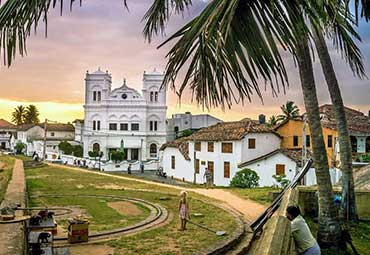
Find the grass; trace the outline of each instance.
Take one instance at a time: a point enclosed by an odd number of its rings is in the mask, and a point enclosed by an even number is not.
[[[191,225],[188,226],[188,230],[183,232],[178,231],[180,222],[177,215],[179,190],[152,184],[142,183],[131,180],[120,179],[108,176],[103,176],[92,173],[73,170],[53,166],[38,168],[26,170],[28,192],[32,195],[44,194],[72,195],[68,198],[39,197],[31,199],[32,205],[78,205],[86,209],[93,218],[96,228],[105,225],[113,226],[121,216],[113,213],[105,204],[93,199],[78,198],[77,194],[90,194],[117,195],[142,199],[163,205],[170,213],[171,223],[159,228],[129,236],[125,236],[117,240],[106,243],[115,248],[115,254],[192,254],[227,237],[220,237]],[[199,199],[210,200],[197,194],[189,193],[190,213],[200,213],[205,216],[201,218],[191,218],[194,222],[202,224],[216,230],[224,230],[231,234],[235,227],[235,219],[227,212],[219,208],[204,202]]]
[[[354,245],[359,254],[369,254],[370,248],[370,221],[362,221],[355,225],[350,225],[349,229],[352,239]],[[322,255],[349,255],[354,254],[348,245],[347,251],[337,251],[337,249],[332,250],[326,249],[322,249],[321,252]],[[311,230],[313,235],[316,236],[318,229],[318,224],[314,222],[312,218],[305,217],[306,221],[309,226]]]
[[[14,158],[11,157],[6,155],[1,155],[0,158],[0,162],[4,163],[3,167],[0,168],[0,203],[1,203],[4,197],[7,187],[12,175],[12,170],[15,162]]]
[[[237,195],[243,198],[248,199],[255,201],[264,205],[269,205],[272,201],[272,200],[269,195],[269,192],[277,191],[276,192],[280,191],[280,189],[271,187],[259,187],[255,188],[228,188],[226,189]]]

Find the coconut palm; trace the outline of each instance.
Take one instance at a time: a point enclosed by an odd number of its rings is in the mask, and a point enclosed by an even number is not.
[[[270,116],[270,117],[266,124],[267,124],[268,127],[273,127],[278,124],[279,121],[278,120],[276,116],[274,115]]]
[[[34,105],[29,105],[26,109],[24,117],[26,125],[27,124],[38,124],[40,122],[39,117],[39,112],[36,106]]]
[[[348,10],[340,2],[331,0],[323,1],[306,0],[288,1],[261,1],[220,0],[210,1],[201,13],[166,41],[178,40],[167,55],[168,61],[164,82],[176,89],[175,82],[181,70],[186,68],[184,77],[177,91],[179,97],[188,86],[193,90],[196,101],[206,107],[215,106],[228,107],[235,101],[251,100],[251,96],[255,93],[262,99],[258,84],[261,79],[267,81],[275,95],[281,88],[285,89],[288,78],[279,49],[289,50],[298,60],[304,93],[305,104],[313,136],[314,158],[319,189],[319,236],[325,244],[335,244],[339,233],[338,224],[335,220],[332,199],[332,190],[328,171],[328,166],[320,123],[310,52],[308,47],[309,31],[304,19],[308,17],[313,27],[320,28],[326,20],[339,24],[345,30],[335,30],[334,33],[340,42],[339,46],[351,51],[353,30],[346,21]],[[23,1],[7,0],[0,11],[1,46],[5,49],[4,62],[9,65],[17,50],[22,55],[25,51],[25,42],[31,31],[39,22],[41,17],[46,20],[49,9],[56,4],[56,0]],[[150,41],[153,35],[164,32],[164,28],[173,10],[178,13],[182,12],[191,4],[191,0],[153,0],[153,4],[144,17],[145,22],[144,35]]]
[[[282,115],[278,115],[277,119],[279,120],[277,121],[281,121],[289,119],[295,119],[300,116],[299,113],[299,108],[295,105],[293,101],[287,101],[285,105],[283,105],[280,107],[283,113]]]
[[[26,110],[24,106],[20,105],[16,107],[12,113],[12,122],[18,125],[24,124],[25,120],[25,116]]]

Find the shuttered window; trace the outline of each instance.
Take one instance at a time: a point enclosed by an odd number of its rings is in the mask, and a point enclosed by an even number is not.
[[[230,162],[224,162],[224,178],[230,178]]]
[[[201,142],[195,142],[195,150],[197,151],[201,151]]]
[[[285,165],[283,164],[276,164],[276,175],[285,175]]]
[[[306,147],[310,147],[311,145],[310,135],[306,135]]]
[[[214,152],[214,143],[212,142],[208,142],[208,152]]]
[[[212,161],[208,161],[208,169],[212,174],[213,176],[214,170],[214,162]]]
[[[327,144],[328,148],[332,148],[333,146],[333,136],[332,135],[328,135],[328,140]]]
[[[171,168],[174,169],[175,169],[175,156],[171,156]]]
[[[233,151],[233,144],[231,143],[222,143],[222,153],[232,153]]]
[[[298,136],[293,136],[293,146],[298,146]]]
[[[248,148],[251,149],[255,149],[256,147],[256,139],[254,138],[249,138],[248,141]]]
[[[200,170],[200,161],[201,160],[197,159],[195,161],[195,173],[198,174],[199,174]]]

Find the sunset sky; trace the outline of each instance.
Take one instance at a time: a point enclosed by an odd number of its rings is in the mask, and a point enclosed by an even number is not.
[[[113,87],[121,86],[123,78],[127,79],[128,85],[140,90],[142,83],[141,79],[144,70],[150,71],[154,69],[163,70],[166,64],[166,53],[172,44],[158,50],[156,48],[166,37],[159,36],[150,44],[144,41],[142,34],[143,26],[141,20],[152,0],[128,0],[129,12],[122,6],[122,0],[103,1],[99,0],[84,0],[81,8],[77,3],[70,13],[67,6],[63,16],[59,16],[59,8],[52,11],[48,21],[48,37],[45,38],[43,24],[40,24],[37,34],[31,36],[28,42],[28,53],[26,57],[17,57],[10,68],[0,66],[0,118],[9,119],[13,108],[20,104],[34,104],[38,106],[42,119],[46,118],[57,121],[66,122],[83,117],[84,77],[87,70],[94,71],[101,67],[102,71],[109,70],[113,78]],[[299,81],[298,70],[290,57],[287,53],[285,57],[291,85],[286,94],[282,93],[277,98],[271,97],[271,92],[268,88],[264,94],[264,104],[255,96],[252,103],[248,102],[244,105],[235,105],[231,110],[211,109],[209,113],[225,120],[235,120],[247,117],[255,117],[261,113],[268,115],[279,113],[279,106],[288,100],[294,100],[303,109],[303,99]],[[347,106],[360,110],[366,113],[370,110],[370,81],[355,78],[347,65],[336,52],[332,50],[332,58],[342,90],[344,101]],[[193,113],[201,113],[202,109],[192,102],[189,92],[182,99],[180,105],[172,90],[168,90],[168,115],[177,112],[191,111]],[[166,35],[170,35],[203,9],[207,1],[195,0],[193,6],[183,17],[173,17],[168,24]],[[363,41],[360,45],[363,55],[368,76],[370,77],[370,24],[361,24],[360,31]],[[329,97],[319,63],[316,58],[315,68],[320,104],[329,103]],[[266,86],[261,83],[261,89]]]

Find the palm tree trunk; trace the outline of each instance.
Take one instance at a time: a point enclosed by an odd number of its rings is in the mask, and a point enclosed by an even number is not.
[[[345,110],[340,90],[336,76],[322,31],[314,29],[313,34],[316,47],[331,98],[334,108],[337,125],[339,140],[340,156],[342,175],[342,205],[341,216],[348,219],[356,221],[358,220],[355,197],[353,173],[352,168],[352,151],[346,117],[345,114]]]
[[[307,35],[303,35],[297,42],[297,46],[296,50],[302,89],[303,91],[305,106],[312,138],[313,152],[313,157],[318,187],[319,209],[319,227],[317,237],[318,242],[321,247],[329,247],[337,245],[340,237],[340,226],[338,222],[337,215],[334,205],[333,198],[332,184],[330,179],[328,161],[323,136],[320,119],[319,106],[316,91],[314,76]]]

